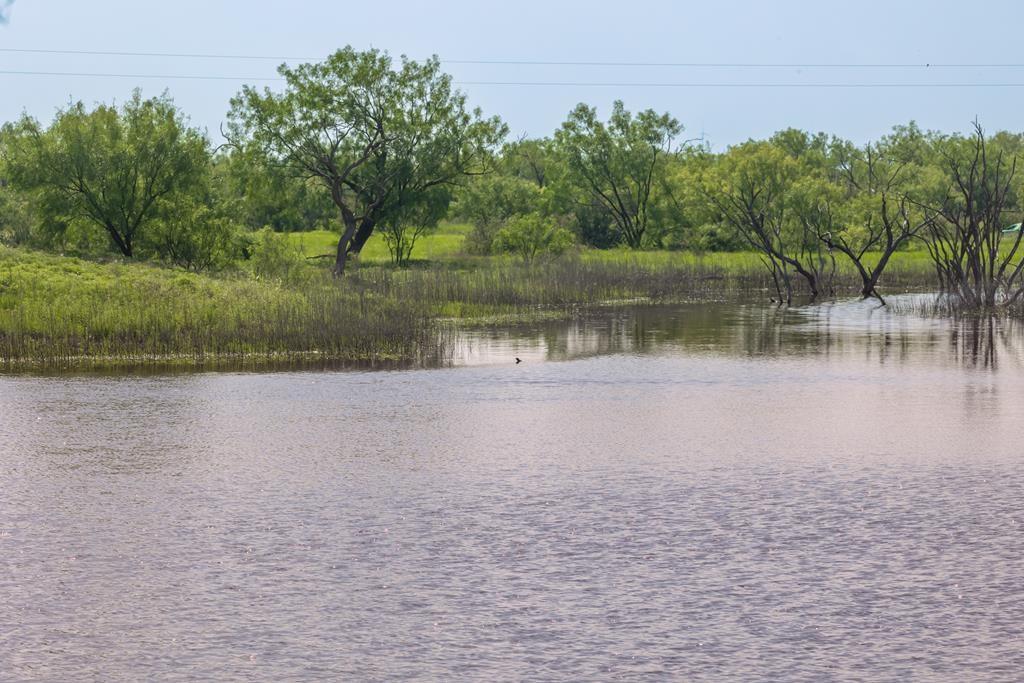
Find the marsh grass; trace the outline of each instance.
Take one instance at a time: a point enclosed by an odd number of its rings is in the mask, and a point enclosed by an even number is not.
[[[90,363],[165,362],[200,363],[219,358],[258,360],[304,356],[371,361],[415,358],[437,351],[436,329],[428,312],[411,302],[338,288],[327,276],[309,278],[301,288],[290,288],[276,282],[259,281],[244,275],[216,278],[187,274],[146,265],[98,264],[81,260],[0,249],[0,362],[8,366],[75,366],[88,359]]]
[[[941,317],[956,320],[984,320],[988,319],[1024,320],[1024,301],[1018,300],[1012,303],[998,303],[994,306],[986,307],[978,307],[953,294],[932,292],[909,297],[904,297],[890,305],[893,312],[931,317]]]
[[[449,319],[480,325],[571,316],[578,309],[616,302],[672,302],[769,297],[770,276],[755,255],[743,253],[701,255],[677,252],[582,251],[557,260],[527,266],[511,258],[463,257],[455,251],[425,267],[399,268],[363,259],[340,283],[330,278],[322,263],[300,259],[299,269],[285,268],[280,279],[244,270],[214,276],[198,275],[141,263],[102,263],[0,247],[0,363],[6,368],[152,365],[273,364],[320,362],[403,363],[443,360],[450,337]],[[928,262],[909,252],[893,260],[884,283],[890,292],[930,288],[933,275]],[[853,272],[839,271],[839,286],[855,293],[860,282]]]
[[[677,252],[616,252],[584,252],[553,261],[527,266],[513,259],[494,259],[467,267],[417,269],[361,268],[353,279],[362,287],[390,296],[420,301],[430,306],[445,308],[452,317],[467,317],[487,310],[543,306],[584,306],[624,300],[647,300],[655,302],[684,301],[731,298],[739,295],[768,297],[772,277],[754,254],[742,253],[699,255]],[[894,259],[883,283],[894,293],[932,288],[934,274],[928,261],[911,254]],[[836,274],[838,294],[852,294],[859,291],[860,281],[851,267]]]

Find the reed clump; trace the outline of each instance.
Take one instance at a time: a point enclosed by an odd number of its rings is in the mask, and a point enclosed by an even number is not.
[[[764,295],[772,285],[771,276],[754,253],[735,253],[699,255],[686,253],[609,251],[591,252],[528,266],[516,261],[496,259],[470,268],[434,268],[406,270],[387,268],[363,268],[354,277],[362,286],[393,296],[421,301],[432,306],[461,305],[469,309],[593,305],[613,301],[642,299],[657,302]],[[885,283],[893,292],[933,288],[935,277],[930,261],[909,253],[894,259],[886,273]],[[838,294],[854,294],[859,291],[860,279],[851,267],[838,270],[835,282]]]

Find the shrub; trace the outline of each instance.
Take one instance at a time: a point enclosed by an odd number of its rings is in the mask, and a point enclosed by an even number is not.
[[[544,254],[555,257],[565,252],[573,243],[573,234],[552,220],[535,213],[531,213],[509,220],[503,228],[496,233],[495,245],[500,251],[517,254],[528,264]]]
[[[251,250],[250,263],[254,277],[258,280],[278,281],[284,283],[295,283],[304,279],[306,268],[306,262],[302,252],[290,242],[285,235],[274,233],[269,227],[255,233]]]
[[[196,272],[221,269],[229,265],[237,258],[241,251],[238,229],[231,220],[205,205],[182,202],[153,225],[153,233],[147,240],[148,244],[159,258],[184,269]]]

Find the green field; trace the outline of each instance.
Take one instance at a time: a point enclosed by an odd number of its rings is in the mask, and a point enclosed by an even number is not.
[[[444,223],[433,233],[423,236],[416,242],[412,255],[412,261],[439,261],[454,258],[462,255],[465,237],[472,227],[466,224]],[[320,230],[307,232],[289,233],[288,238],[307,257],[326,255],[334,256],[339,238],[336,232]],[[380,234],[374,234],[366,244],[360,256],[362,262],[368,264],[383,264],[390,263],[392,259],[384,239]]]
[[[718,269],[730,275],[760,273],[765,268],[759,256],[752,252],[712,252],[698,253],[687,251],[611,249],[595,249],[583,248],[575,251],[572,256],[594,264],[629,264],[654,270],[668,268],[691,268]],[[458,223],[444,223],[434,232],[419,239],[413,251],[413,261],[423,265],[446,263],[462,266],[486,267],[497,261],[511,261],[513,257],[472,257],[465,253],[464,246],[467,233],[472,229],[470,225]],[[933,267],[927,251],[918,249],[895,253],[887,268],[888,280],[904,281],[911,280],[919,286],[933,274]],[[338,240],[338,233],[320,230],[287,234],[287,239],[307,257],[334,255]],[[359,257],[363,265],[391,265],[391,257],[383,238],[377,233],[367,243]],[[844,256],[837,255],[837,272],[842,276],[855,276],[854,268]]]

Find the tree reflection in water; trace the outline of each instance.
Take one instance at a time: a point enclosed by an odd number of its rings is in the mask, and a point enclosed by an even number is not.
[[[784,307],[747,303],[701,303],[677,305],[618,307],[588,311],[571,320],[461,332],[453,342],[454,352],[451,362],[456,365],[500,363],[517,356],[527,361],[558,361],[614,354],[711,354],[735,357],[780,357],[821,356],[875,361],[881,364],[926,363],[955,364],[973,368],[997,369],[1001,360],[1020,365],[1024,357],[1024,341],[1018,321],[998,317],[955,318],[947,315],[918,314],[897,306],[880,307],[875,301],[848,300],[808,306]]]

